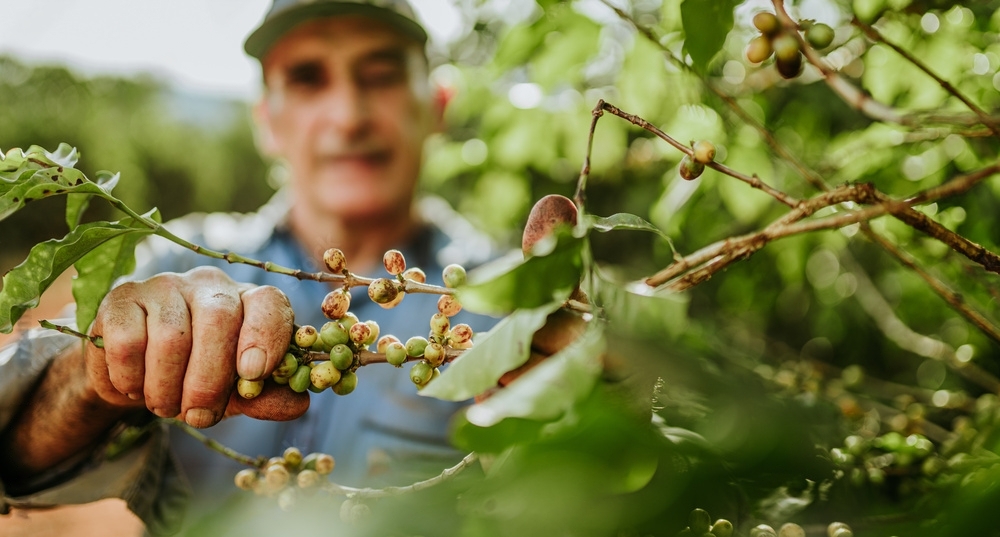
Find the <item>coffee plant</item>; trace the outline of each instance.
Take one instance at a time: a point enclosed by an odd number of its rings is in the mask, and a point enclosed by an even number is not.
[[[246,464],[233,483],[314,529],[334,518],[365,534],[750,536],[997,535],[1000,521],[993,506],[1000,500],[1000,384],[996,228],[1000,86],[1000,8],[986,3],[856,0],[807,19],[797,15],[809,7],[776,2],[748,7],[726,0],[650,3],[598,3],[603,17],[589,17],[560,2],[539,2],[539,15],[507,31],[483,23],[478,40],[499,43],[488,68],[517,72],[554,98],[566,83],[593,100],[564,114],[499,104],[480,111],[487,89],[476,86],[477,71],[445,71],[441,78],[465,86],[454,104],[455,120],[496,141],[479,164],[449,164],[438,159],[476,146],[462,139],[431,152],[428,181],[453,185],[480,171],[499,185],[513,169],[541,182],[548,175],[576,181],[574,193],[538,195],[521,230],[522,259],[504,259],[469,272],[457,264],[445,267],[440,288],[393,249],[383,256],[385,275],[361,276],[334,244],[324,255],[326,271],[312,273],[190,243],[169,232],[155,209],[142,214],[111,193],[119,176],[102,172],[89,177],[75,167],[80,155],[68,145],[7,150],[0,164],[0,221],[41,198],[66,195],[67,236],[35,245],[25,261],[6,274],[0,294],[0,331],[8,332],[60,273],[75,267],[76,327],[89,327],[103,294],[133,267],[133,247],[151,234],[216,259],[330,284],[331,292],[316,302],[330,321],[321,326],[297,326],[280,367],[264,382],[237,380],[236,391],[246,399],[277,388],[306,394],[329,389],[348,398],[369,366],[402,368],[422,396],[454,401],[476,400],[452,423],[451,440],[470,455],[446,469],[381,488],[351,488],[332,481],[333,458],[323,453],[240,454],[180,422],[167,420],[221,454]],[[348,289],[363,286],[378,305],[391,309],[413,293],[438,294],[437,311],[428,311],[428,335],[402,339],[351,313]],[[595,66],[585,80],[557,81],[553,66],[616,55],[618,33],[635,40],[612,88],[600,90]],[[450,320],[461,310],[504,317],[488,334]],[[81,215],[94,197],[110,204],[122,219],[83,223]],[[456,203],[490,208],[489,187]],[[100,336],[47,322],[42,324],[101,344]],[[483,219],[511,217],[480,210]]]

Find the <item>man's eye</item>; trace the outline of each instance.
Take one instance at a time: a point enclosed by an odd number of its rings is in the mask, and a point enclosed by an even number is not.
[[[322,68],[316,65],[301,65],[291,69],[288,74],[288,81],[290,85],[299,87],[310,88],[320,88],[326,81],[325,73]]]
[[[360,83],[367,87],[380,87],[389,86],[405,82],[406,78],[405,70],[397,67],[374,67],[363,70],[359,75]]]

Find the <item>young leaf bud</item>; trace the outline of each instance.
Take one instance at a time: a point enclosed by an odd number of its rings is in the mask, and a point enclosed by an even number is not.
[[[257,396],[262,392],[264,384],[263,380],[253,381],[240,378],[238,381],[237,386],[238,393],[245,399],[252,399]]]
[[[348,311],[350,304],[350,295],[346,290],[341,288],[333,291],[327,294],[322,303],[322,310],[325,316],[330,319],[338,319],[343,317]]]
[[[432,367],[437,367],[443,364],[446,354],[444,347],[441,344],[434,342],[428,344],[424,352],[424,358]]]
[[[761,12],[754,15],[753,20],[753,24],[763,35],[772,36],[780,30],[781,26],[777,18],[774,14],[767,12]]]
[[[294,392],[301,393],[307,390],[310,384],[310,375],[312,370],[313,369],[306,365],[300,365],[298,368],[289,380],[289,386]]]
[[[309,325],[305,325],[298,328],[295,334],[295,343],[299,348],[307,349],[311,347],[316,341],[319,336],[318,332],[315,327]]]
[[[347,268],[345,255],[339,248],[332,248],[325,251],[324,256],[324,262],[331,273],[338,274],[343,273]]]
[[[467,324],[462,323],[454,326],[449,332],[448,337],[449,344],[457,349],[456,344],[460,346],[471,342],[473,337],[473,329]]]
[[[695,161],[689,156],[685,154],[679,166],[679,172],[681,177],[686,180],[693,180],[700,176],[704,170],[704,165]]]
[[[373,281],[368,288],[368,294],[370,299],[377,304],[388,304],[397,298],[399,291],[394,281],[386,278],[380,278]]]
[[[343,371],[349,369],[353,363],[354,357],[353,351],[345,344],[338,344],[331,349],[330,354],[330,361],[336,369]]]
[[[357,375],[353,372],[348,371],[343,373],[340,381],[333,385],[333,391],[338,395],[344,396],[349,394],[354,391],[357,385]]]
[[[417,336],[409,338],[405,345],[407,355],[413,357],[422,357],[428,342],[424,337]]]
[[[300,450],[293,446],[285,449],[282,457],[284,460],[286,467],[294,469],[298,468],[302,462],[303,456]]]
[[[349,331],[351,340],[356,346],[362,346],[371,334],[371,328],[365,323],[359,323],[352,325]]]
[[[389,274],[396,275],[402,274],[406,269],[406,263],[403,254],[398,250],[393,249],[386,252],[383,257],[383,263],[386,270]]]
[[[405,363],[407,359],[406,349],[402,343],[398,341],[394,341],[389,343],[383,351],[386,357],[386,361],[390,364],[396,367],[401,367],[403,363]]]
[[[431,333],[436,336],[442,336],[446,334],[450,327],[450,321],[447,316],[439,312],[431,316],[430,324]]]
[[[388,345],[394,342],[401,342],[396,336],[389,334],[379,337],[377,342],[376,347],[377,352],[381,353],[385,353]]]
[[[248,468],[239,471],[235,476],[234,481],[237,487],[244,490],[252,491],[259,478],[257,470]]]
[[[452,295],[442,295],[438,300],[437,305],[438,311],[442,314],[449,317],[455,316],[461,311],[462,307],[458,300]]]
[[[693,156],[695,161],[701,164],[706,165],[714,161],[716,154],[716,148],[712,142],[704,140],[700,140],[693,145]]]
[[[465,269],[461,265],[455,264],[450,264],[443,269],[442,276],[445,287],[451,288],[455,288],[465,284],[467,275]]]
[[[422,269],[415,267],[406,269],[401,275],[404,279],[413,281],[419,283],[426,283],[426,275]]]
[[[746,47],[745,54],[748,61],[755,64],[760,63],[768,59],[773,52],[770,39],[766,36],[758,36],[751,39]]]
[[[427,383],[431,378],[433,374],[433,369],[431,365],[424,361],[419,361],[411,368],[410,375],[411,381],[418,386],[421,386]]]
[[[328,361],[320,362],[315,368],[311,368],[310,379],[311,384],[320,390],[323,390],[339,382],[341,378],[341,372],[336,368],[332,362]]]

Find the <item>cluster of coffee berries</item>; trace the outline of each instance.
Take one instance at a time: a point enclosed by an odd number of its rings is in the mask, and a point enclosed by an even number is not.
[[[689,525],[676,535],[679,537],[732,537],[734,534],[734,526],[729,520],[723,519],[719,519],[712,523],[709,513],[703,509],[697,508],[692,510],[689,516]]]
[[[449,349],[467,349],[472,347],[473,329],[467,324],[451,325],[450,318],[461,311],[461,305],[453,295],[442,295],[437,302],[438,311],[430,319],[430,331],[426,339],[418,336],[407,341],[405,349],[409,356],[423,358],[410,369],[410,379],[420,390],[440,374],[438,367],[447,359]],[[464,269],[460,278],[464,278]]]
[[[802,69],[803,59],[799,41],[794,32],[787,31],[774,14],[767,12],[759,12],[753,18],[753,24],[762,33],[750,40],[745,52],[747,60],[755,64],[763,62],[774,55],[777,70],[783,78],[790,79],[799,75]],[[812,47],[819,49],[827,48],[834,40],[834,31],[829,25],[808,20],[799,22],[800,27],[804,32],[805,38]]]
[[[702,174],[706,165],[714,161],[716,154],[716,149],[713,143],[705,140],[692,143],[692,153],[684,156],[681,161],[679,171],[682,178],[686,180],[694,180]]]
[[[323,453],[311,453],[305,457],[296,447],[289,447],[284,451],[283,456],[273,457],[260,469],[254,468],[244,469],[237,473],[234,480],[237,487],[244,490],[252,491],[256,494],[271,497],[277,497],[279,506],[286,511],[292,508],[299,494],[310,494],[319,490],[327,475],[332,472],[335,462],[331,455]]]
[[[845,438],[843,447],[830,449],[830,459],[842,469],[854,485],[859,486],[868,483],[879,485],[884,484],[887,473],[904,475],[910,467],[928,477],[936,476],[945,466],[945,461],[934,455],[935,447],[931,441],[922,435],[916,434],[905,436],[898,432],[892,431],[872,439],[867,439],[858,435],[852,435]]]

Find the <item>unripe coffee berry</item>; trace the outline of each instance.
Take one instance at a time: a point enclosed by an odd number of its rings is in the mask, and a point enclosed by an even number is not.
[[[398,250],[393,249],[386,252],[383,257],[383,263],[386,270],[389,274],[396,275],[402,274],[406,269],[405,259],[402,253]]]
[[[778,533],[778,537],[806,537],[804,530],[800,525],[793,523],[784,523],[779,529]]]
[[[451,328],[448,334],[448,340],[450,345],[455,346],[460,346],[471,342],[474,334],[472,328],[467,324],[461,323],[463,324],[458,324]]]
[[[732,537],[734,530],[733,524],[729,521],[725,519],[719,519],[711,526],[710,532],[716,537]]]
[[[850,527],[846,524],[842,522],[834,522],[829,524],[827,530],[828,537],[837,537],[836,534],[841,531],[846,530],[850,533]]]
[[[384,309],[391,309],[398,305],[402,301],[405,296],[405,292],[399,291],[395,297],[395,298],[388,302],[383,304],[377,304]]]
[[[331,321],[326,323],[321,327],[320,334],[320,338],[326,346],[331,347],[340,344],[346,344],[350,339],[347,329],[338,321]]]
[[[252,399],[260,394],[263,391],[264,381],[253,381],[240,378],[237,384],[237,391],[244,399]]]
[[[355,345],[362,346],[371,334],[371,328],[365,323],[359,323],[352,325],[349,331],[351,340]]]
[[[754,15],[753,20],[753,24],[762,34],[771,36],[777,33],[780,29],[780,24],[777,18],[774,14],[767,12],[761,12]]]
[[[324,299],[321,306],[323,312],[326,317],[330,319],[340,319],[347,313],[350,305],[350,295],[346,290],[341,288],[328,293]]]
[[[768,59],[773,52],[770,38],[766,36],[758,36],[751,39],[746,47],[745,54],[748,61],[752,63],[760,63]]]
[[[465,284],[467,275],[465,269],[461,265],[455,264],[450,264],[443,269],[442,273],[442,277],[445,287],[451,288],[455,288]]]
[[[386,278],[380,278],[373,281],[368,288],[368,294],[370,299],[374,302],[380,304],[386,304],[396,299],[399,293],[399,290],[394,281]]]
[[[447,316],[439,312],[431,316],[430,324],[431,333],[436,336],[444,336],[448,331],[450,327],[450,321]]]
[[[272,380],[277,384],[282,385],[286,385],[289,383],[290,377],[277,376],[273,374],[272,375]]]
[[[332,389],[337,394],[342,396],[347,395],[353,392],[357,385],[357,376],[354,372],[348,371],[343,373],[340,381],[333,385]]]
[[[778,71],[781,76],[786,79],[791,79],[797,77],[802,71],[802,54],[798,54],[790,60],[776,60],[775,64]]]
[[[374,344],[378,338],[380,333],[380,328],[376,321],[372,320],[368,320],[363,323],[368,326],[370,331],[368,337],[364,340],[363,345],[369,345]]]
[[[414,268],[407,269],[402,273],[402,277],[407,280],[410,280],[419,283],[426,283],[426,275],[422,269],[416,267],[412,267]]]
[[[709,531],[711,524],[711,519],[708,512],[703,509],[695,508],[689,515],[689,527],[694,535],[701,535]]]
[[[750,530],[750,537],[777,537],[775,530],[770,526],[766,524],[760,524]]]
[[[315,368],[311,368],[310,379],[311,384],[317,388],[323,390],[335,384],[341,380],[341,372],[336,368],[332,362],[328,361],[320,362]]]
[[[331,455],[324,453],[317,453],[315,458],[314,469],[321,475],[326,475],[332,472],[335,466],[335,460]]]
[[[302,453],[298,448],[293,446],[285,449],[282,457],[287,467],[292,468],[297,468],[302,463],[303,457]]]
[[[305,325],[297,328],[295,335],[295,342],[297,346],[304,349],[308,349],[317,341],[319,334],[315,327],[309,325]]]
[[[435,367],[442,365],[446,356],[445,348],[440,344],[436,342],[429,343],[425,349],[423,358],[432,366]]]
[[[805,32],[805,37],[811,46],[818,49],[823,49],[827,47],[832,43],[835,36],[834,30],[828,25],[821,23],[817,23],[810,26]]]
[[[799,55],[800,51],[800,46],[798,41],[792,34],[784,33],[775,38],[772,43],[772,46],[777,60],[789,62]]]
[[[685,155],[682,159],[679,168],[679,172],[681,177],[686,180],[693,180],[700,176],[704,170],[704,165],[693,160],[689,155]]]
[[[344,327],[344,329],[348,330],[355,324],[359,322],[358,317],[352,312],[347,311],[339,320],[340,324]]]
[[[695,161],[701,164],[709,164],[714,161],[716,154],[716,149],[712,142],[705,140],[700,140],[693,145],[693,156]]]
[[[238,471],[234,478],[234,482],[237,487],[243,490],[247,490],[248,491],[253,490],[259,478],[258,473],[255,469],[245,469]]]
[[[344,272],[347,268],[345,255],[339,248],[330,248],[324,252],[324,262],[328,269],[331,273],[340,274]]]
[[[428,342],[425,338],[418,336],[414,336],[407,340],[405,347],[408,356],[415,357],[422,357]]]
[[[332,348],[329,355],[330,357],[330,363],[337,369],[342,371],[348,369],[352,366],[354,358],[354,352],[345,344],[338,344]]]
[[[419,361],[411,369],[410,374],[410,378],[413,383],[418,386],[421,386],[427,383],[431,378],[433,374],[433,369],[431,365],[424,361]]]
[[[308,489],[318,486],[322,479],[319,473],[314,470],[306,469],[298,473],[296,477],[296,482],[299,488]]]
[[[291,389],[296,392],[299,393],[305,392],[308,388],[310,384],[310,375],[312,370],[313,369],[306,365],[300,365],[290,379],[288,384]]]
[[[286,353],[273,372],[273,376],[289,378],[293,375],[298,368],[299,363],[295,356],[290,353]]]
[[[269,465],[264,472],[264,478],[268,486],[268,489],[274,491],[278,490],[287,484],[290,478],[290,472],[282,465]]]
[[[379,337],[376,347],[377,352],[381,353],[385,353],[388,345],[394,342],[401,342],[396,336],[389,334]]]
[[[443,295],[438,299],[437,308],[440,313],[448,317],[456,316],[461,311],[462,307],[458,300],[452,295]]]
[[[396,367],[401,367],[403,363],[405,363],[407,359],[407,354],[404,346],[401,342],[395,341],[388,344],[384,352],[388,363]]]

